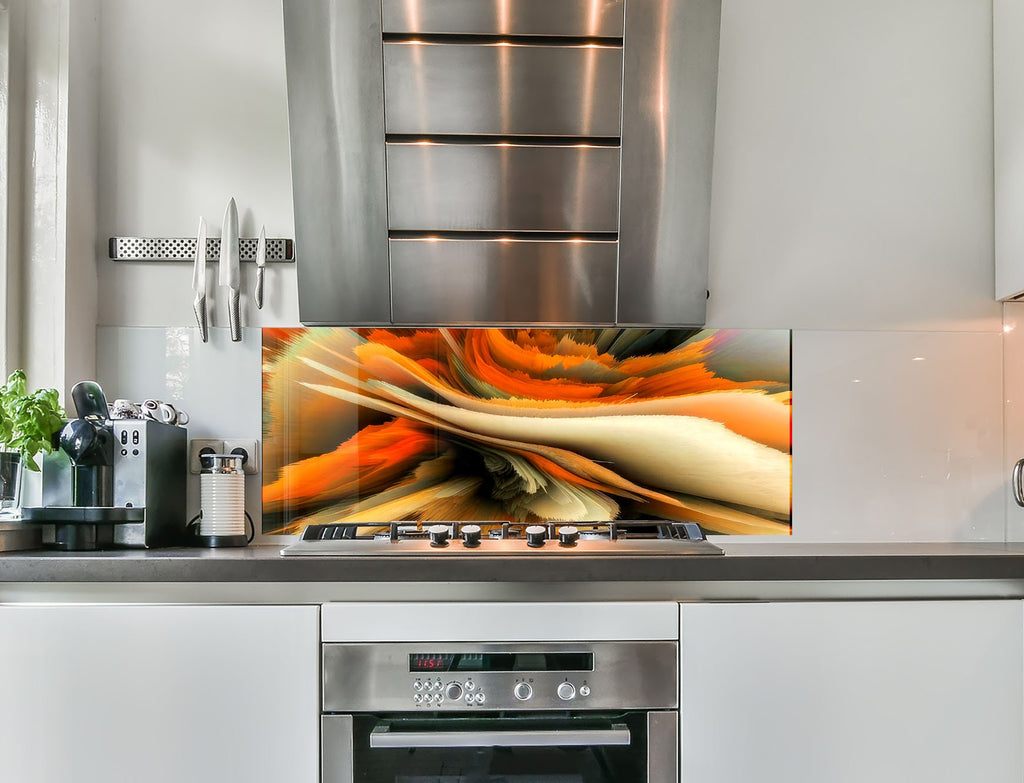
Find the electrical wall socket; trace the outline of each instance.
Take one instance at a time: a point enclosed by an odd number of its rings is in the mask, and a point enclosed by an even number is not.
[[[209,439],[192,439],[189,444],[189,472],[193,474],[199,474],[201,470],[200,454],[207,449],[211,449],[209,453],[224,453],[225,445],[225,440]]]
[[[243,472],[246,474],[256,474],[260,472],[260,454],[259,441],[254,439],[240,439],[234,438],[230,439],[226,438],[223,442],[224,452],[228,454],[235,453],[242,453],[245,458],[243,465]]]

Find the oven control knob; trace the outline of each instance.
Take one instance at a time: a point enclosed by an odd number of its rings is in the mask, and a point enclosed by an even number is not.
[[[452,682],[447,684],[445,691],[445,697],[450,701],[456,701],[460,700],[463,694],[463,689],[461,684],[457,682]]]
[[[591,691],[590,686],[584,685],[579,688],[579,696],[586,697],[590,695]]]
[[[527,701],[533,696],[533,688],[527,682],[519,682],[514,687],[514,695],[517,700],[522,701]]]
[[[557,687],[556,691],[558,698],[564,701],[569,701],[575,698],[576,694],[576,690],[573,684],[569,682],[562,682]]]
[[[574,526],[563,526],[558,529],[558,534],[560,545],[565,546],[575,546],[579,536],[579,530]]]
[[[430,540],[431,547],[442,547],[447,546],[450,532],[449,526],[437,524],[439,525],[433,525],[428,528],[428,533]]]
[[[531,525],[526,528],[525,531],[528,547],[542,547],[547,537],[547,531],[545,527],[541,525]]]
[[[481,529],[479,525],[472,524],[463,526],[461,530],[464,546],[471,548],[474,547],[479,546],[481,539]]]

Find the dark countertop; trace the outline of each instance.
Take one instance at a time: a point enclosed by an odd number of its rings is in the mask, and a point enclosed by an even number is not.
[[[718,542],[727,553],[723,556],[643,557],[611,556],[538,557],[527,554],[517,556],[411,557],[281,557],[279,544],[215,550],[177,548],[145,551],[134,550],[90,552],[25,551],[0,554],[0,583],[73,582],[102,583],[267,583],[437,583],[596,583],[832,581],[892,580],[1024,581],[1024,543],[848,544]]]

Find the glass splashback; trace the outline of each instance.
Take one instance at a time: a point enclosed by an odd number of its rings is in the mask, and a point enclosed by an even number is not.
[[[698,521],[708,534],[788,534],[791,530],[791,439],[790,332],[778,330],[481,328],[363,329],[315,328],[263,329],[263,533],[293,535],[310,523],[465,520],[570,521],[652,518]]]

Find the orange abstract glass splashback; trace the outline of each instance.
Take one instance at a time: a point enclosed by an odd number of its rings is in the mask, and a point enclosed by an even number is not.
[[[698,521],[707,533],[788,534],[791,530],[791,430],[790,335],[789,331],[633,329],[387,329],[291,328],[263,330],[263,532],[297,534],[310,523],[458,520],[573,521],[650,518]]]

